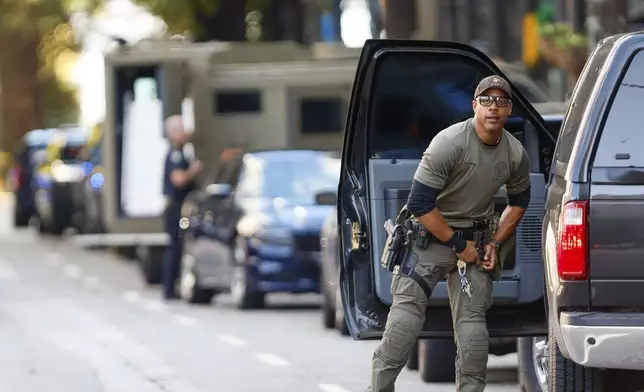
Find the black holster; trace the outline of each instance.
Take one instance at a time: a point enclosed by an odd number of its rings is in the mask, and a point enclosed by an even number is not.
[[[388,235],[387,239],[381,260],[381,265],[388,270],[392,271],[406,259],[408,253],[410,252],[414,236],[414,229],[412,223],[409,219],[410,215],[405,204],[396,218],[395,225],[392,233]]]

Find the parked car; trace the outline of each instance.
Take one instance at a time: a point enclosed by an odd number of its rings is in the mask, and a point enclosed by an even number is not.
[[[340,166],[338,153],[308,150],[274,150],[239,154],[222,165],[201,190],[192,193],[185,202],[180,225],[185,243],[180,288],[181,296],[190,302],[210,302],[214,294],[230,291],[234,302],[239,309],[264,307],[266,293],[279,292],[302,293],[319,291],[320,228],[335,200],[325,200],[324,196],[337,189]]]
[[[103,219],[102,197],[103,193],[104,178],[101,155],[102,131],[102,125],[97,123],[91,130],[86,144],[81,147],[78,154],[78,161],[83,169],[83,180],[74,184],[74,208],[78,215],[77,224],[78,231],[85,234],[98,234],[106,232]]]
[[[16,202],[14,212],[14,223],[16,227],[23,227],[28,225],[36,211],[33,185],[34,177],[34,173],[36,169],[44,159],[44,151],[49,143],[54,132],[54,129],[41,129],[28,132],[19,142],[14,152],[14,165],[10,170],[8,174],[8,188],[14,195]]]
[[[80,163],[77,158],[80,150],[87,141],[87,132],[81,128],[70,128],[56,131],[46,149],[46,156],[36,170],[34,178],[34,188],[36,212],[36,227],[39,233],[60,235],[68,228],[77,228],[79,215],[74,202],[74,190],[87,174],[87,166]]]
[[[644,75],[642,71],[644,33],[631,33],[603,40],[592,53],[575,88],[559,136],[521,93],[514,89],[513,112],[505,128],[520,139],[531,157],[531,201],[512,241],[503,244],[508,255],[501,279],[493,285],[494,304],[486,315],[490,337],[548,336],[532,353],[538,361],[522,362],[521,372],[527,372],[538,363],[549,391],[568,390],[575,391],[632,390],[614,386],[628,377],[618,378],[606,387],[600,379],[614,373],[600,369],[644,369],[644,363],[638,359],[644,347],[639,331],[644,331],[643,303],[636,294],[644,287],[644,271],[637,263],[644,225],[639,213],[642,202],[642,159],[638,110],[644,90]],[[456,43],[415,41],[367,40],[358,65],[346,123],[338,201],[338,219],[341,238],[341,296],[348,328],[355,339],[381,339],[391,301],[390,286],[391,274],[378,263],[386,237],[383,222],[394,217],[406,199],[420,156],[417,145],[427,146],[436,133],[470,113],[474,89],[479,80],[491,74],[503,74],[486,55],[469,46]],[[434,291],[420,338],[452,338],[453,334],[445,284],[441,281]],[[427,118],[416,134],[401,132],[406,122]],[[540,391],[538,380],[522,377],[522,391]],[[396,121],[385,121],[392,102],[405,102],[396,107]],[[497,195],[497,213],[505,207],[504,188]]]
[[[342,334],[349,335],[340,298],[339,276],[341,251],[337,220],[337,209],[334,208],[325,221],[321,234],[322,264],[322,304],[321,308],[323,325],[327,328],[337,328]],[[454,359],[456,355],[456,346],[451,338],[440,338],[436,339],[420,339],[410,356],[407,367],[411,370],[419,370],[421,379],[427,382],[453,382],[455,375],[455,362],[446,358]],[[566,106],[564,102],[549,102],[534,105],[552,132],[558,134],[562,124]],[[490,352],[495,355],[504,355],[518,351],[516,338],[503,338],[493,338],[490,343]],[[538,151],[533,151],[533,165],[538,166]],[[524,139],[530,135],[514,133]],[[510,269],[513,265],[507,262],[506,269]],[[532,338],[528,339],[532,345]],[[514,259],[509,261],[514,264]]]

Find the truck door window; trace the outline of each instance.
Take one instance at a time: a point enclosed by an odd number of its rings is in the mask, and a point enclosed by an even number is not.
[[[614,99],[611,105],[602,130],[594,161],[594,167],[623,167],[627,166],[644,167],[644,155],[640,152],[644,142],[644,132],[642,132],[641,120],[642,102],[644,102],[644,51],[640,51],[633,58],[619,86]]]
[[[591,94],[596,82],[597,74],[594,70],[599,69],[603,66],[612,48],[612,43],[607,43],[598,47],[598,51],[594,54],[586,65],[576,85],[571,97],[570,104],[560,131],[556,146],[553,164],[553,172],[558,175],[564,176],[568,166],[568,162],[572,153],[577,135],[584,112],[589,102]]]
[[[377,68],[371,98],[368,123],[369,133],[369,157],[377,159],[389,159],[393,157],[401,159],[418,159],[436,134],[449,126],[472,116],[472,102],[475,89],[479,81],[493,72],[476,60],[468,61],[461,56],[455,55],[421,53],[397,54],[381,59]],[[521,131],[525,123],[525,116],[517,106],[508,120],[506,129],[513,133]]]

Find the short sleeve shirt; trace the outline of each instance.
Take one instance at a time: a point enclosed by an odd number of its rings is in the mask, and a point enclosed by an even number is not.
[[[170,197],[174,201],[183,201],[188,193],[193,189],[193,185],[191,184],[183,188],[178,188],[174,186],[170,180],[170,175],[175,169],[187,170],[190,165],[182,149],[171,148],[166,156],[164,168],[163,189],[164,196]]]
[[[413,179],[436,189],[441,189],[436,204],[447,223],[455,227],[462,227],[470,225],[472,220],[490,217],[494,214],[494,196],[504,184],[509,195],[516,195],[530,188],[530,165],[527,153],[519,141],[508,132],[504,130],[498,144],[491,146],[484,144],[476,133],[472,118],[457,123],[439,132],[425,151]]]

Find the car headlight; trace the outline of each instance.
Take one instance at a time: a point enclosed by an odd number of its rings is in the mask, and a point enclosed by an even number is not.
[[[275,226],[277,227],[265,227],[260,229],[255,235],[256,238],[265,243],[277,245],[285,245],[290,246],[293,242],[293,237],[291,229],[287,227]]]
[[[80,181],[84,176],[84,172],[82,168],[77,166],[61,164],[62,165],[52,165],[51,170],[51,174],[54,181],[59,182],[69,182]]]

